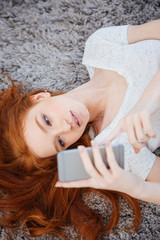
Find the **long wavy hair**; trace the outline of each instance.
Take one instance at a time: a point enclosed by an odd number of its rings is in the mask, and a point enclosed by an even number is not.
[[[74,226],[77,230],[79,238],[86,240],[90,240],[97,239],[100,235],[108,233],[117,225],[120,215],[119,195],[121,195],[130,205],[134,212],[132,225],[124,230],[134,229],[137,230],[141,222],[141,214],[139,205],[137,200],[123,193],[118,193],[113,191],[99,190],[95,190],[90,188],[72,189],[56,188],[55,184],[57,181],[57,165],[56,156],[41,159],[36,157],[27,147],[23,137],[22,121],[26,111],[33,106],[29,96],[45,90],[39,90],[27,93],[20,93],[20,87],[15,86],[11,78],[9,78],[12,83],[12,87],[0,93],[0,208],[1,212],[0,225],[5,228],[13,230],[15,228],[20,226],[26,235],[26,226],[29,231],[31,237],[36,237],[45,234],[59,235],[65,240],[65,229]],[[110,200],[112,207],[112,213],[107,224],[104,224],[102,215],[90,208],[83,199],[83,195],[88,195],[92,192],[105,199],[106,203]],[[75,148],[81,144],[86,146],[90,146],[90,140],[88,126],[80,139],[69,148]],[[52,93],[53,96],[63,93]]]

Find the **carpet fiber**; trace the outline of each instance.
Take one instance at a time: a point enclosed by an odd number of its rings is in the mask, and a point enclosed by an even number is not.
[[[14,79],[16,83],[24,83],[24,92],[28,89],[42,88],[54,91],[69,90],[87,81],[89,77],[85,67],[81,64],[85,42],[89,35],[93,33],[98,28],[106,26],[130,24],[138,24],[160,18],[160,0],[137,0],[133,1],[117,0],[50,0],[46,1],[38,0],[0,0],[0,71],[7,73]],[[113,231],[109,234],[102,237],[101,240],[113,239],[114,240],[128,240],[132,239],[147,240],[156,240],[160,239],[160,206],[149,204],[140,203],[142,210],[142,223],[141,227],[137,233],[121,232],[116,233]],[[132,212],[129,209],[128,204],[121,200],[121,217],[118,226],[120,228],[126,227],[131,221]],[[107,210],[104,201],[95,195],[91,195],[89,202],[90,206],[99,211],[107,220],[106,212]],[[29,239],[23,235],[20,231],[16,230],[14,240]],[[5,89],[8,85],[7,77],[0,80],[0,89]],[[69,239],[77,239],[75,230],[71,229],[70,233],[67,233]],[[8,238],[3,228],[0,234],[0,239],[5,240]],[[35,238],[38,240],[49,240],[52,238],[48,235]],[[55,237],[55,240],[61,239],[59,237]]]

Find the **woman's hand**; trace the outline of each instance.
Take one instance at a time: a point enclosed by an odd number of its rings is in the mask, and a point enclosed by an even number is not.
[[[57,182],[55,186],[57,187],[74,188],[90,187],[92,188],[101,189],[112,190],[126,193],[130,195],[132,195],[136,189],[136,191],[138,191],[138,187],[141,179],[135,175],[130,173],[130,172],[123,169],[117,164],[113,151],[111,144],[107,145],[106,148],[107,158],[110,169],[107,169],[102,159],[98,146],[98,145],[95,141],[93,142],[92,143],[92,149],[94,160],[94,166],[91,160],[87,151],[84,146],[80,146],[79,148],[84,167],[87,172],[91,177],[89,179],[63,183],[61,182]]]
[[[119,134],[123,132],[127,132],[129,141],[132,145],[133,146],[136,153],[138,153],[140,149],[144,147],[150,138],[154,138],[157,136],[156,135],[153,130],[150,121],[151,113],[144,110],[145,111],[136,111],[136,105],[135,108],[125,117],[119,121],[117,125],[114,129],[105,140],[106,141],[110,142],[114,140]],[[102,144],[104,143],[99,143]]]
[[[141,148],[145,146],[148,140],[153,137],[153,138],[157,136],[156,135],[152,128],[151,124],[150,119],[153,114],[154,113],[160,109],[160,71],[159,69],[144,91],[141,97],[128,114],[122,119],[121,119],[116,127],[109,135],[105,140],[104,142],[99,143],[103,145],[106,140],[110,142],[115,138],[121,133],[123,132],[127,132],[129,141],[133,146],[137,154]]]

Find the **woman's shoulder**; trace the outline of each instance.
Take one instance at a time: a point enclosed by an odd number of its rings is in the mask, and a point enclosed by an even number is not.
[[[124,44],[128,44],[127,35],[127,30],[129,26],[130,25],[123,25],[119,26],[103,26],[103,27],[98,29],[89,36],[86,42],[86,45],[94,43],[96,41],[104,40],[109,42],[112,43]]]

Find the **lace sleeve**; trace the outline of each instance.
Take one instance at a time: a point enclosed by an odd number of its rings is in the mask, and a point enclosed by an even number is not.
[[[85,48],[84,54],[82,62],[87,68],[91,79],[94,73],[94,68],[101,68],[110,70],[115,71],[119,71],[121,74],[122,68],[123,70],[125,65],[126,67],[126,62],[128,65],[128,59],[131,53],[131,45],[128,44],[127,35],[127,30],[129,25],[124,25],[126,26],[119,26],[103,28],[98,30],[89,37],[86,43]]]
[[[128,44],[127,34],[128,26],[130,25],[124,25],[122,26],[114,26],[101,28],[95,31],[88,39],[86,43],[86,45],[92,41],[92,40],[96,38],[97,39],[104,39],[104,40],[109,42],[116,43],[123,45],[124,44]]]
[[[130,147],[126,152],[125,155],[125,163],[126,169],[130,170],[132,173],[136,174],[141,177],[145,180],[147,177],[152,168],[156,158],[156,155],[151,152],[147,147],[145,147],[142,149],[141,149],[140,153],[136,154],[135,153],[133,149],[133,148]]]

